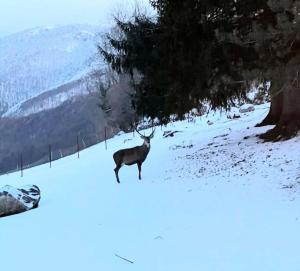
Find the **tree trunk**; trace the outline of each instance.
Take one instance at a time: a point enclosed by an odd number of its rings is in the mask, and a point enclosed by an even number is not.
[[[256,127],[260,127],[270,125],[274,125],[278,123],[279,122],[282,111],[283,105],[283,93],[281,92],[271,97],[271,105],[270,110],[268,114],[264,120],[260,123],[256,125]]]
[[[283,139],[288,139],[296,135],[300,128],[300,87],[297,81],[297,84],[291,84],[289,88],[284,90],[282,93],[283,97],[282,110],[279,120],[274,128],[261,135],[260,137],[265,140],[270,141],[270,140],[275,141]]]

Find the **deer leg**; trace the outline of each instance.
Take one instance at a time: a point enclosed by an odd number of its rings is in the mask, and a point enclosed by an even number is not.
[[[115,169],[114,169],[116,177],[118,183],[120,183],[118,174],[119,170],[121,167],[120,165],[117,165]]]
[[[139,175],[139,180],[141,180],[141,167],[142,163],[138,162],[137,165],[138,165]]]

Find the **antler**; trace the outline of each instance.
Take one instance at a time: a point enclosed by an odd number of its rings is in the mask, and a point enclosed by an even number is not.
[[[144,135],[141,134],[137,129],[135,125],[134,124],[134,128],[137,133],[141,136],[143,137]]]
[[[149,137],[152,138],[154,137],[154,135],[156,128],[153,129],[153,125],[152,128],[152,132]]]
[[[140,136],[145,137],[145,136],[140,133],[137,129],[136,125],[134,123],[134,128],[135,130]],[[155,127],[154,130],[152,125],[152,131],[150,135],[147,137],[153,138],[155,130]]]

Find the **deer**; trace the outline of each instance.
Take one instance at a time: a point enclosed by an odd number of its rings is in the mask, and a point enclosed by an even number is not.
[[[120,169],[124,164],[129,166],[132,165],[137,164],[139,173],[139,180],[141,180],[141,170],[143,162],[145,161],[150,150],[150,141],[154,136],[155,129],[152,129],[152,133],[148,136],[142,135],[135,127],[135,131],[139,134],[144,141],[142,145],[131,148],[123,149],[119,150],[113,154],[113,158],[115,162],[116,166],[114,170],[115,172],[116,178],[118,183],[120,183],[118,173]]]

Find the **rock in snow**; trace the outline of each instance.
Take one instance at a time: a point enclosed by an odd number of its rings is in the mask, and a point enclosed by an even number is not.
[[[245,113],[255,111],[255,107],[251,104],[244,104],[244,105],[240,107],[239,112],[241,113]]]
[[[17,188],[7,185],[0,189],[0,217],[6,216],[23,212],[37,207],[41,197],[40,194],[40,189],[35,185],[28,185],[21,188]]]

